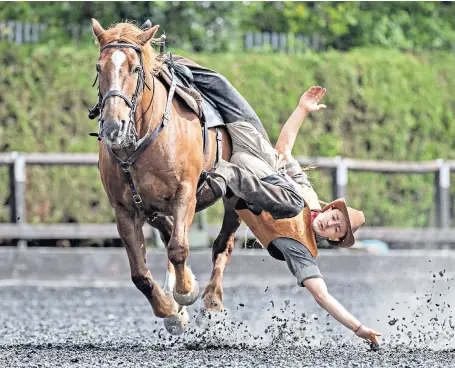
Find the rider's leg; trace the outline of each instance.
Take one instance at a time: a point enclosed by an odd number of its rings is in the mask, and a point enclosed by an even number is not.
[[[246,100],[226,78],[221,74],[197,64],[190,60],[179,56],[174,56],[175,61],[188,67],[191,71],[193,75],[195,84],[202,94],[206,95],[216,106],[226,124],[241,121],[247,122],[254,126],[265,139],[269,141],[268,136],[258,116]]]
[[[208,183],[217,195],[225,194],[228,186],[235,195],[271,213],[275,219],[293,217],[300,213],[304,205],[300,192],[299,186],[282,170],[283,163],[277,153],[258,131],[247,122],[237,122],[226,125],[231,136],[233,147],[233,154],[229,163],[221,159],[218,167],[209,174]]]
[[[258,206],[271,214],[275,219],[288,218],[294,217],[300,213],[304,206],[299,187],[290,177],[283,173],[274,173],[266,177],[260,178],[246,170],[240,168],[236,165],[230,162],[220,160],[218,167],[213,171],[208,174],[207,182],[218,197],[226,194],[228,187],[237,196],[248,202]]]

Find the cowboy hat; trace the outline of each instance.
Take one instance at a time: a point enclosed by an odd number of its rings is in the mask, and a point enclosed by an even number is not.
[[[345,248],[350,247],[355,243],[355,239],[353,234],[365,221],[365,217],[362,211],[359,211],[352,208],[346,206],[346,202],[344,198],[339,198],[329,203],[324,207],[322,208],[321,212],[324,212],[333,208],[340,210],[343,214],[345,219],[347,219],[346,224],[347,230],[346,235],[337,242],[336,241],[337,245]]]

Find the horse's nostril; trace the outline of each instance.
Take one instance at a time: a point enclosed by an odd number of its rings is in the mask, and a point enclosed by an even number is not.
[[[124,131],[126,125],[126,121],[125,120],[121,120],[121,125],[122,123],[121,127],[121,131]]]

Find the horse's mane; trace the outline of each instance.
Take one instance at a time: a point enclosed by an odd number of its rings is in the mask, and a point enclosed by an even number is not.
[[[144,62],[144,67],[149,67],[149,69],[152,73],[156,73],[161,69],[163,62],[162,58],[155,52],[151,45],[155,39],[154,39],[142,46],[137,41],[137,36],[143,32],[142,30],[133,24],[129,23],[118,23],[113,25],[102,34],[99,39],[99,42],[101,46],[112,43],[127,43],[132,44],[141,48]]]

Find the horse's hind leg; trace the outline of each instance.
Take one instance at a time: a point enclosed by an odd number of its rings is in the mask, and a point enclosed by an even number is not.
[[[199,295],[199,285],[192,272],[186,265],[186,260],[189,254],[188,233],[194,217],[196,202],[194,184],[187,182],[181,184],[175,198],[173,213],[173,220],[174,225],[171,238],[167,248],[169,260],[175,268],[176,281],[173,295],[175,300],[181,305],[191,305],[196,301]]]
[[[222,226],[219,234],[213,244],[212,255],[213,268],[211,278],[203,293],[203,300],[202,300],[200,313],[202,314],[208,310],[213,310],[220,311],[224,308],[222,304],[223,296],[222,279],[224,270],[226,267],[231,257],[234,246],[235,235],[236,231],[241,224],[241,220],[233,208],[238,198],[234,197],[229,200],[227,199],[223,199],[225,210]]]
[[[178,315],[181,311],[180,306],[176,303],[171,295],[165,293],[153,279],[151,274],[146,265],[145,258],[145,243],[142,228],[144,221],[128,211],[125,208],[121,207],[115,209],[116,220],[119,234],[124,244],[128,257],[130,265],[132,281],[136,286],[146,297],[149,301],[156,316],[162,318]]]

